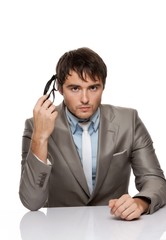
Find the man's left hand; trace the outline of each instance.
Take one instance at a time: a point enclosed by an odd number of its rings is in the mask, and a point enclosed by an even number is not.
[[[124,194],[118,199],[111,199],[109,202],[109,206],[111,214],[122,219],[126,220],[130,220],[137,219],[144,213],[148,210],[149,206],[148,202],[140,198],[133,198],[129,195],[128,194]]]

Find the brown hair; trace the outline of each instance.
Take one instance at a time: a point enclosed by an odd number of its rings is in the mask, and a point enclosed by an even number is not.
[[[56,66],[56,70],[57,80],[58,85],[61,86],[63,85],[71,70],[76,71],[79,76],[82,80],[86,81],[85,76],[86,78],[86,74],[92,79],[96,82],[96,79],[101,79],[104,88],[105,84],[107,75],[107,69],[106,65],[102,59],[97,53],[90,49],[85,47],[81,48],[79,48],[75,50],[72,50],[63,54],[60,58]]]

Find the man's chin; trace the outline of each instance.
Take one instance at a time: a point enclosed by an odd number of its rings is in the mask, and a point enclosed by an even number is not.
[[[92,116],[90,115],[79,115],[81,116],[77,116],[77,118],[84,120],[88,119]]]
[[[89,113],[85,112],[87,113],[83,112],[85,113],[78,113],[76,116],[77,118],[82,119],[88,119],[94,114]]]

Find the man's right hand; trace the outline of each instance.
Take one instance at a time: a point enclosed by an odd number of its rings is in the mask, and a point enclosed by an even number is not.
[[[47,100],[47,95],[44,95],[38,100],[33,110],[34,128],[32,136],[32,140],[31,149],[33,153],[34,154],[41,160],[46,163],[47,159],[47,149],[48,139],[51,134],[53,130],[55,125],[55,121],[57,117],[58,113],[56,110],[55,106],[48,98]]]

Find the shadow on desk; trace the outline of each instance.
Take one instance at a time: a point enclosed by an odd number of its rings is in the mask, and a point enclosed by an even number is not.
[[[26,213],[21,220],[20,225],[20,231],[22,240],[34,240],[38,239],[43,240],[84,240],[101,240],[105,239],[114,240],[142,240],[146,239],[155,240],[162,240],[166,239],[161,237],[166,230],[166,207],[151,215],[146,215],[142,216],[139,220],[132,221],[128,221],[118,220],[114,218],[110,215],[108,207],[102,207],[79,207],[57,208],[48,208],[46,214],[42,211],[30,212]]]

